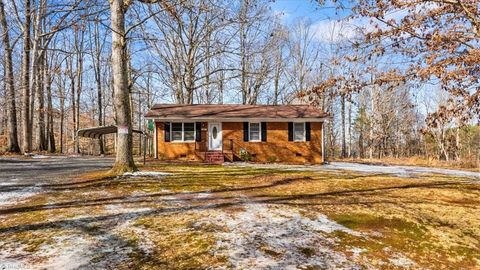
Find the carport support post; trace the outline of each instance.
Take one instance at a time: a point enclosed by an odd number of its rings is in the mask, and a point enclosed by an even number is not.
[[[77,154],[81,154],[80,148],[79,137],[79,132],[80,130],[79,129],[75,131],[75,139],[74,152],[79,153]]]
[[[144,136],[143,151],[143,163],[145,166],[146,162],[146,151],[147,139],[147,135],[146,133],[142,134],[144,135],[143,138]]]

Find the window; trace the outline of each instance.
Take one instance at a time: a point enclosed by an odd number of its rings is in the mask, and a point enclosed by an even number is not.
[[[194,141],[195,139],[195,123],[180,123],[176,122],[178,123],[172,123],[171,126],[171,131],[172,141]]]
[[[260,123],[250,123],[249,126],[249,141],[260,141]]]
[[[302,123],[293,123],[293,127],[294,135],[293,137],[294,141],[305,141],[305,123],[301,122]]]
[[[171,127],[172,129],[172,141],[182,141],[182,124],[184,123],[172,123]]]
[[[184,123],[184,141],[194,141],[195,139],[195,124],[193,123]]]
[[[213,139],[217,139],[218,133],[217,127],[215,125],[212,130],[212,133]]]

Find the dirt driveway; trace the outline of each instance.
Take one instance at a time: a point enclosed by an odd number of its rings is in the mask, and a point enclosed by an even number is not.
[[[337,167],[256,165],[237,164],[233,166],[164,164],[151,164],[140,169],[145,173],[119,177],[106,177],[102,172],[108,169],[113,160],[77,157],[66,159],[58,158],[31,160],[0,161],[0,268],[15,269],[283,269],[475,269],[480,267],[480,218],[480,186],[475,177],[426,173],[403,175],[369,171],[363,172]]]

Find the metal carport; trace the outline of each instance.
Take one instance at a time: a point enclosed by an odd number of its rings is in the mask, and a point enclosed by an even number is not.
[[[96,139],[100,139],[102,135],[117,133],[118,133],[118,126],[114,125],[109,125],[111,126],[103,126],[88,128],[83,129],[79,129],[76,134],[77,137],[82,137]],[[146,137],[146,133],[140,130],[132,129],[132,132],[140,134]],[[146,153],[146,143],[144,143],[143,151],[144,163],[145,165]]]

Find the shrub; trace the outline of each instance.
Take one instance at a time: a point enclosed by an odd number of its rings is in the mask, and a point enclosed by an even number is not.
[[[252,157],[246,150],[247,149],[241,148],[240,151],[240,159],[245,162],[251,161]]]
[[[269,163],[273,163],[277,161],[277,157],[275,156],[270,156],[267,158],[267,162]]]

